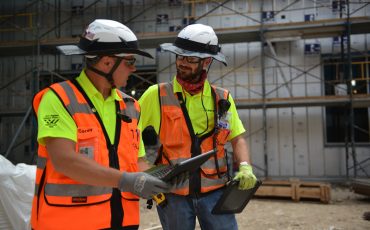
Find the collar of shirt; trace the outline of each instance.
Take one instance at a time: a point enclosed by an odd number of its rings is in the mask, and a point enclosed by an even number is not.
[[[84,69],[76,79],[77,81],[81,86],[89,98],[97,98],[100,100],[104,101],[104,99],[102,95],[95,87],[87,76],[85,72],[85,70]],[[115,100],[119,101],[122,100],[119,96],[116,90],[117,89],[112,89],[111,91],[111,95],[105,100]]]
[[[205,80],[203,89],[201,93],[195,94],[197,95],[192,95],[185,91],[182,87],[178,82],[176,78],[177,77],[174,77],[173,84],[173,89],[174,93],[181,92],[182,92],[184,98],[191,97],[200,96],[200,95],[202,92],[203,96],[210,97],[211,95],[211,86],[207,78],[206,80]]]

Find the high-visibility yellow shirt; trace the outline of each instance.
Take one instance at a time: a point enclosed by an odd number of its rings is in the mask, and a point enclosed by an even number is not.
[[[205,82],[203,91],[195,95],[192,95],[185,91],[178,82],[175,77],[173,81],[173,89],[174,93],[181,92],[185,101],[186,106],[194,131],[197,135],[201,136],[211,131],[214,127],[214,102],[212,97],[210,84],[207,79]],[[143,130],[147,127],[152,126],[158,135],[159,131],[161,118],[158,89],[158,85],[153,85],[146,90],[139,100],[139,103],[141,107],[141,115],[139,123],[140,130]],[[227,139],[230,140],[246,131],[238,115],[235,104],[231,95],[230,94],[228,99],[231,105],[228,111],[229,117],[229,125],[231,133]],[[145,149],[141,147],[140,151],[145,151]],[[140,154],[145,154],[144,152],[140,152]]]
[[[57,95],[50,89],[43,97],[39,105],[38,118],[38,136],[37,138],[40,143],[44,144],[43,138],[50,137],[65,138],[77,142],[77,128],[73,119],[67,111]],[[94,86],[83,70],[76,79],[86,94],[93,104],[98,113],[101,118],[108,135],[111,143],[114,143],[116,123],[116,115],[115,100],[119,101],[122,100],[119,96],[116,91],[112,89],[110,96],[104,100],[103,96]],[[50,123],[50,119],[55,119],[53,123]],[[141,140],[140,148],[144,148]],[[140,151],[145,154],[145,149]],[[139,153],[139,157],[144,156]]]

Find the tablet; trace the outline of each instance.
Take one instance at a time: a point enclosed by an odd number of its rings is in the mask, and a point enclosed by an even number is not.
[[[257,180],[255,185],[253,188],[246,190],[240,190],[238,189],[239,181],[236,181],[232,180],[227,184],[225,189],[219,200],[217,202],[212,211],[212,214],[229,214],[238,213],[242,212],[259,187],[262,183],[260,180]]]
[[[196,170],[197,169],[206,161],[217,152],[217,149],[214,149],[207,152],[201,154],[197,156],[190,158],[175,165],[161,165],[155,166],[145,171],[145,172],[162,180],[167,182],[181,173],[188,171],[190,173]]]

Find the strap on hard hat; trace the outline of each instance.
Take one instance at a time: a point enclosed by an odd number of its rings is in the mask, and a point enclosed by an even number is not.
[[[136,41],[128,41],[130,42],[125,41],[121,38],[120,37],[121,42],[100,42],[96,39],[97,40],[90,40],[85,38],[81,36],[79,42],[78,47],[86,52],[86,54],[92,54],[90,55],[99,54],[109,54],[115,52],[117,52],[117,50],[128,49],[138,49],[138,42]]]
[[[113,74],[116,70],[122,61],[124,59],[121,57],[114,57],[117,58],[117,59],[114,65],[111,69],[109,73],[105,73],[97,69],[91,65],[87,65],[87,68],[96,73],[106,78],[112,86],[112,87],[116,87],[114,83],[113,76]]]
[[[180,37],[177,37],[174,43],[174,45],[182,49],[195,52],[207,53],[215,55],[219,53],[217,52],[220,52],[221,48],[219,45],[210,45],[208,42],[207,44],[201,43],[187,39],[184,39]]]

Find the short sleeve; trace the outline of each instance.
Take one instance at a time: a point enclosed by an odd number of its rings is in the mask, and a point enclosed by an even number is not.
[[[44,144],[43,138],[50,137],[66,138],[76,142],[77,140],[77,128],[75,122],[67,111],[62,103],[56,94],[51,90],[45,93],[41,100],[38,110],[38,138],[39,143]]]
[[[228,140],[230,140],[239,135],[244,133],[246,131],[240,119],[236,109],[235,103],[230,93],[228,99],[231,105],[230,106],[229,110],[228,110],[230,118],[229,117],[230,130],[231,132],[228,138]]]
[[[154,85],[150,87],[149,87],[139,99],[139,103],[141,108],[140,127],[142,131],[147,127],[152,126],[155,130],[158,135],[160,124],[160,108],[158,90],[159,85]]]

